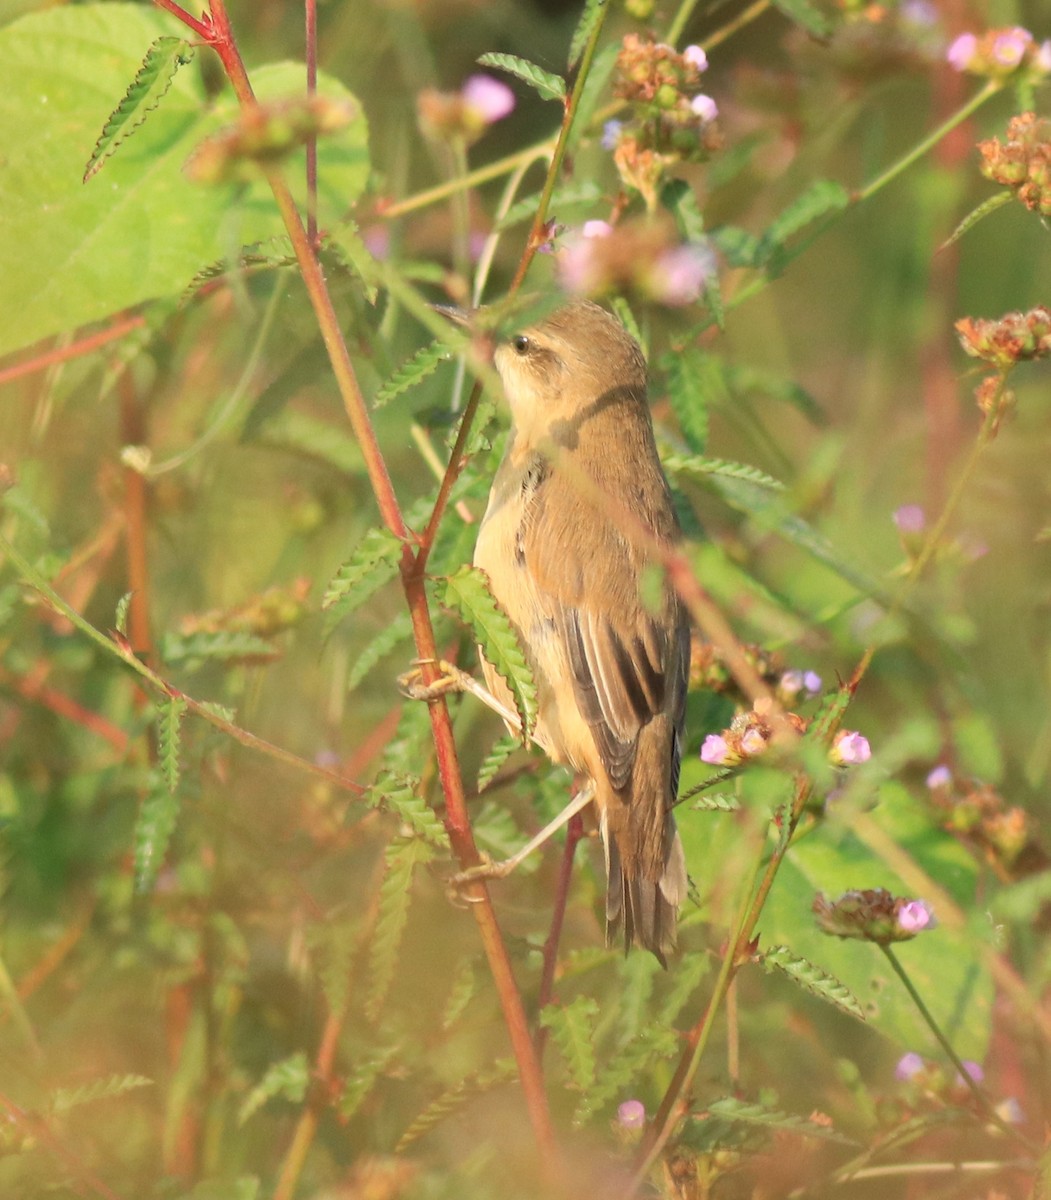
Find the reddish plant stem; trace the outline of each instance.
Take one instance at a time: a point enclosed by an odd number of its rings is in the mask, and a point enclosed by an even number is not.
[[[56,348],[14,365],[0,370],[0,385],[44,369],[50,366],[85,355],[146,324],[143,316],[133,316],[120,320],[106,328],[61,348]]]
[[[315,133],[311,133],[306,142],[307,235],[312,248],[318,249],[317,212],[317,138]],[[305,40],[306,86],[308,101],[312,101],[317,91],[317,0],[305,0]]]
[[[123,469],[125,532],[128,584],[131,595],[128,608],[128,632],[131,648],[145,663],[152,664],[154,659],[150,617],[150,583],[147,544],[147,481],[141,473],[128,464]],[[121,380],[121,437],[123,445],[141,445],[146,439],[141,407],[129,375],[125,372]]]
[[[583,818],[580,813],[569,820],[553,906],[550,929],[543,948],[543,968],[538,995],[537,1007],[540,1012],[551,1002],[558,956],[558,948],[563,927],[572,875],[576,846],[583,836]],[[538,1057],[542,1057],[548,1031],[546,1027],[538,1027],[535,1037]]]
[[[25,699],[38,703],[57,715],[71,721],[92,733],[104,739],[121,755],[126,751],[129,739],[126,732],[101,715],[83,706],[66,694],[26,676],[14,675],[0,665],[0,681],[12,688]]]
[[[153,0],[158,6],[175,16],[206,42],[214,45],[214,33],[209,23],[196,19],[173,0]]]

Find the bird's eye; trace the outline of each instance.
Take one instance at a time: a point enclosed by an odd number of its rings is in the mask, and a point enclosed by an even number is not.
[[[523,356],[529,351],[531,343],[528,337],[520,334],[511,339],[511,344],[517,354]]]

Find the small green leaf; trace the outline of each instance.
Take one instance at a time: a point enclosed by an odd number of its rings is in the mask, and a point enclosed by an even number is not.
[[[445,1090],[414,1118],[399,1139],[394,1149],[395,1155],[401,1155],[412,1144],[446,1118],[459,1110],[470,1100],[516,1077],[517,1069],[511,1060],[498,1060],[490,1070],[471,1075]]]
[[[727,226],[714,231],[710,238],[729,267],[742,267],[755,268],[761,266],[764,258],[764,242],[753,234],[739,227]]]
[[[172,633],[164,634],[161,646],[161,657],[168,666],[176,666],[188,671],[197,670],[207,662],[240,663],[272,661],[280,656],[280,650],[270,641],[248,632],[233,630],[200,631],[187,635]]]
[[[703,241],[706,236],[704,220],[697,201],[696,193],[690,183],[682,179],[673,179],[663,185],[660,195],[660,201],[675,218],[679,234],[686,241]]]
[[[804,1135],[847,1145],[857,1145],[855,1141],[838,1133],[830,1127],[809,1119],[769,1108],[762,1105],[728,1097],[716,1101],[708,1106],[707,1112],[709,1116],[732,1121],[736,1121]]]
[[[558,213],[563,223],[570,223],[568,216],[569,210],[584,207],[592,207],[602,197],[602,191],[594,181],[587,180],[554,190],[550,203],[551,211]],[[542,193],[537,191],[515,202],[497,223],[496,227],[498,231],[503,231],[534,217]]]
[[[643,352],[644,357],[648,358],[648,351],[647,340],[640,327],[628,302],[623,296],[617,295],[611,299],[611,307],[617,318],[639,345]]]
[[[128,629],[128,615],[130,603],[133,593],[130,591],[123,594],[119,600],[116,607],[115,618],[115,630],[124,637],[127,637]]]
[[[1001,207],[1011,202],[1015,193],[1009,188],[995,194],[980,204],[961,220],[952,233],[939,248],[941,252],[951,246],[980,221]]]
[[[329,613],[326,627],[329,631],[342,619],[355,610],[377,591],[396,576],[402,551],[402,543],[394,534],[385,528],[370,529],[350,558],[341,566],[326,589],[321,607]]]
[[[804,958],[795,955],[785,946],[776,946],[763,952],[760,960],[765,970],[781,972],[806,991],[830,1003],[841,1011],[860,1020],[865,1021],[865,1014],[861,1004],[853,992],[832,975]]]
[[[492,596],[485,573],[474,567],[466,565],[446,580],[444,603],[459,613],[471,628],[484,656],[506,682],[511,690],[524,729],[530,732],[536,719],[537,705],[536,686],[510,620]]]
[[[364,798],[369,806],[394,813],[420,837],[434,846],[443,849],[449,849],[448,835],[442,822],[419,793],[420,782],[418,778],[388,770],[382,772],[378,779],[368,790]]]
[[[412,634],[411,616],[407,611],[403,611],[396,614],[390,621],[362,650],[348,672],[346,684],[348,693],[357,688],[376,664],[400,644],[411,638]]]
[[[548,72],[527,60],[514,55],[496,52],[483,54],[477,61],[480,65],[493,67],[511,74],[536,90],[542,99],[564,101],[566,96],[566,83],[561,77]]]
[[[774,0],[775,7],[813,36],[819,39],[826,39],[831,35],[832,25],[828,18],[809,0]]]
[[[453,976],[453,981],[442,1011],[441,1028],[447,1032],[457,1021],[476,992],[477,978],[475,968],[475,960],[473,956],[464,959]]]
[[[179,772],[180,731],[182,717],[187,707],[185,699],[180,696],[172,696],[159,712],[158,723],[158,756],[159,764],[169,791],[173,795],[178,788]]]
[[[315,459],[331,466],[347,475],[357,475],[363,471],[363,458],[357,441],[340,426],[290,409],[267,421],[258,432],[258,441],[263,444],[273,446]]]
[[[180,812],[180,801],[169,789],[160,773],[154,773],[151,786],[142,801],[136,824],[133,842],[134,873],[137,891],[144,892],[151,887],[162,864]]]
[[[379,892],[379,909],[369,946],[368,984],[365,1005],[366,1014],[372,1022],[378,1021],[394,975],[412,896],[412,876],[417,865],[429,861],[434,853],[430,846],[420,838],[395,838],[386,850],[386,870]]]
[[[379,274],[376,261],[366,246],[354,221],[348,219],[339,223],[327,232],[324,245],[331,247],[342,264],[363,283],[366,298],[370,304],[375,304],[378,292],[378,280]]]
[[[153,1085],[154,1081],[141,1075],[127,1074],[129,1075],[114,1075],[104,1079],[96,1080],[76,1088],[58,1088],[50,1095],[48,1108],[53,1115],[62,1115],[74,1108],[101,1100],[123,1095],[129,1091]]]
[[[382,385],[376,393],[373,403],[373,409],[379,409],[395,397],[409,390],[434,372],[441,363],[449,359],[450,347],[442,341],[436,341],[422,348],[411,358],[401,365]]]
[[[374,1050],[370,1053],[354,1060],[348,1073],[344,1090],[338,1103],[338,1109],[341,1117],[346,1121],[353,1117],[367,1098],[385,1069],[397,1053],[398,1047],[392,1044]]]
[[[842,212],[850,203],[850,194],[842,185],[834,181],[820,179],[815,181],[784,209],[763,234],[761,253],[768,257],[783,246],[793,235],[822,218]]]
[[[691,450],[703,455],[708,439],[708,414],[713,403],[727,396],[719,359],[694,347],[686,347],[679,351],[663,355],[659,364],[666,374],[669,398],[684,438]]]
[[[487,755],[480,767],[477,778],[477,790],[480,794],[489,786],[502,766],[521,744],[519,740],[509,736],[505,736],[496,742]]]
[[[168,91],[178,69],[192,60],[194,49],[187,40],[163,35],[152,43],[136,75],[122,100],[106,121],[86,167],[83,177],[85,183],[100,170],[104,163],[133,132],[143,124],[150,112],[154,110]]]
[[[596,1024],[600,1009],[597,999],[588,995],[579,995],[570,1004],[562,1006],[549,1005],[540,1012],[540,1025],[549,1029],[569,1072],[572,1084],[576,1089],[586,1093],[594,1083],[596,1067],[595,1040]]]
[[[671,473],[742,480],[761,488],[776,492],[784,491],[783,483],[752,466],[723,459],[698,456],[669,455],[664,461],[665,468]]]
[[[310,1065],[305,1052],[300,1051],[269,1066],[260,1082],[251,1090],[241,1106],[237,1122],[242,1126],[269,1100],[280,1097],[295,1103],[302,1102],[310,1081]]]
[[[566,67],[571,71],[576,67],[587,43],[592,34],[597,23],[602,19],[609,0],[585,0],[585,4],[571,40]]]
[[[817,402],[806,390],[796,383],[777,374],[757,367],[726,363],[724,367],[726,385],[732,394],[757,393],[788,404],[797,409],[817,425],[827,425],[827,419]]]
[[[735,812],[740,810],[741,806],[739,799],[731,793],[712,793],[699,796],[690,807],[697,811],[708,811]]]

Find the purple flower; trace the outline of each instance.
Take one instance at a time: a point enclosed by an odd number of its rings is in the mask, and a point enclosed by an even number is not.
[[[609,236],[612,232],[612,227],[608,222],[598,219],[593,219],[585,222],[581,231],[583,237],[587,239],[605,237]]]
[[[604,124],[601,140],[601,145],[603,149],[610,151],[614,150],[618,143],[623,127],[623,122],[616,120],[609,120]]]
[[[949,786],[952,781],[952,773],[949,767],[944,764],[939,764],[930,771],[926,779],[926,784],[929,789],[933,790]]]
[[[900,507],[893,512],[893,520],[900,532],[907,534],[915,534],[922,533],[926,525],[926,516],[922,506],[914,504],[907,504]]]
[[[700,119],[702,123],[707,124],[715,120],[718,115],[718,107],[714,99],[704,94],[699,94],[693,98],[690,104],[691,109]]]
[[[644,1128],[646,1117],[645,1107],[640,1100],[631,1099],[621,1103],[618,1107],[617,1114],[617,1121],[621,1128],[628,1130],[636,1130]]]
[[[831,760],[835,765],[844,766],[861,764],[869,760],[871,756],[871,748],[867,739],[858,732],[842,730],[835,737],[830,753]]]
[[[821,693],[823,683],[821,676],[812,671],[789,670],[782,675],[779,686],[782,693],[789,699],[795,698],[799,693],[805,691],[810,697]]]
[[[709,64],[706,53],[703,48],[694,44],[686,47],[682,56],[687,63],[693,66],[700,72],[707,70]]]
[[[927,28],[935,26],[939,21],[937,10],[929,0],[905,0],[901,7],[901,16],[912,25]]]
[[[991,55],[993,61],[1001,67],[1010,68],[1016,67],[1020,64],[1033,41],[1032,34],[1023,28],[1016,26],[1003,31],[996,36],[992,44]]]
[[[922,900],[912,900],[902,904],[897,913],[897,925],[903,933],[913,935],[936,926],[935,917],[928,904]]]
[[[983,1068],[977,1063],[972,1060],[963,1060],[962,1065],[967,1076],[976,1084],[981,1084],[985,1078]],[[964,1084],[965,1080],[961,1074],[957,1072],[956,1081],[959,1084]]]
[[[491,124],[510,114],[515,106],[515,97],[513,91],[504,83],[490,76],[483,74],[476,74],[468,77],[461,90],[461,96],[466,105],[472,109],[485,124]]]
[[[706,244],[694,243],[675,247],[662,253],[653,265],[651,291],[655,298],[671,306],[683,306],[696,301],[708,279],[716,272],[716,258],[714,253]]]
[[[961,72],[968,69],[975,57],[978,44],[977,37],[971,33],[965,33],[960,35],[951,43],[946,52],[946,58],[949,64],[956,70]]]
[[[390,231],[388,226],[378,224],[366,227],[362,232],[362,237],[366,247],[371,255],[375,258],[382,261],[388,258],[390,253]]]
[[[733,756],[729,746],[725,738],[717,734],[709,734],[705,739],[700,752],[701,760],[711,765],[732,765],[731,761]]]
[[[1007,1124],[1019,1125],[1025,1123],[1025,1113],[1016,1097],[1008,1097],[996,1106],[996,1112]]]
[[[894,1074],[896,1079],[902,1082],[910,1080],[925,1070],[926,1066],[924,1059],[918,1054],[914,1052],[907,1052],[897,1063]]]

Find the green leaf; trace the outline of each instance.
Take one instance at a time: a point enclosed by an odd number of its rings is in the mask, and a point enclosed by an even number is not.
[[[130,603],[133,593],[129,591],[123,594],[119,600],[116,607],[114,628],[119,633],[126,638],[128,629],[128,615]]]
[[[346,1122],[352,1118],[371,1093],[376,1083],[388,1065],[398,1052],[398,1046],[391,1044],[379,1048],[354,1060],[348,1073],[344,1090],[338,1103],[339,1114]]]
[[[509,736],[505,736],[497,741],[486,756],[479,769],[476,786],[479,793],[483,792],[493,780],[501,768],[508,759],[521,744],[519,740]]]
[[[831,23],[824,13],[809,0],[774,0],[775,7],[813,36],[819,39],[826,39],[831,35],[832,29]]]
[[[993,195],[979,205],[963,218],[943,244],[939,247],[939,251],[943,251],[952,245],[984,218],[1005,205],[1010,203],[1016,194],[1009,188]]]
[[[129,1075],[114,1075],[104,1079],[96,1080],[76,1088],[58,1088],[50,1095],[48,1107],[51,1113],[57,1116],[67,1113],[74,1108],[101,1100],[123,1095],[129,1091],[153,1085],[154,1081],[141,1075],[127,1074]]]
[[[280,1097],[299,1104],[304,1099],[310,1080],[310,1065],[306,1053],[301,1051],[269,1066],[260,1082],[251,1090],[241,1106],[237,1122],[242,1126],[269,1100]]]
[[[366,1014],[372,1022],[378,1021],[394,975],[412,896],[412,878],[416,865],[432,860],[434,852],[425,840],[397,838],[387,847],[385,875],[380,887],[378,915],[369,946],[368,984],[365,1005]]]
[[[552,197],[550,206],[551,211],[558,214],[563,223],[568,223],[567,216],[568,212],[577,208],[592,207],[602,197],[602,191],[594,181],[587,180],[556,189]],[[542,192],[538,191],[523,197],[510,207],[496,225],[497,230],[503,231],[534,217]]]
[[[346,685],[348,693],[358,687],[377,663],[400,644],[410,639],[412,635],[411,615],[406,611],[400,611],[390,621],[361,651],[348,673]]]
[[[162,637],[161,658],[170,667],[177,666],[188,671],[197,670],[207,662],[238,663],[271,661],[280,656],[280,651],[272,642],[251,633],[234,630],[200,631],[190,634],[167,633]]]
[[[469,1101],[516,1077],[517,1069],[512,1060],[498,1060],[490,1070],[473,1074],[445,1090],[414,1118],[396,1143],[394,1151],[399,1156],[418,1139],[449,1116],[463,1108]]]
[[[789,205],[773,222],[764,233],[761,243],[761,253],[768,257],[783,246],[792,236],[821,218],[841,212],[850,205],[850,194],[842,185],[834,181],[821,179],[815,181]]]
[[[690,806],[693,810],[702,811],[735,812],[741,809],[740,799],[731,793],[710,793],[705,795],[700,795]]]
[[[358,608],[376,592],[396,576],[402,552],[402,543],[391,531],[381,527],[369,530],[350,558],[339,569],[328,586],[322,600],[322,609],[329,613],[326,629],[330,630],[342,619]]]
[[[340,262],[363,283],[366,298],[370,304],[375,304],[378,292],[379,269],[376,261],[361,237],[358,227],[354,221],[347,219],[328,230],[325,236],[325,245],[332,248]]]
[[[347,475],[357,475],[363,471],[363,460],[359,444],[343,427],[294,411],[284,411],[278,417],[267,419],[257,434],[257,440],[262,443],[318,460]]]
[[[694,347],[686,347],[679,351],[663,355],[659,364],[666,375],[669,398],[684,438],[691,450],[698,454],[703,454],[708,440],[708,414],[712,403],[725,395],[725,387],[718,359]]]
[[[185,699],[179,696],[172,696],[159,712],[158,721],[158,755],[159,765],[170,793],[174,794],[178,787],[179,775],[180,730],[182,717],[187,707]]]
[[[566,96],[566,83],[561,77],[546,71],[525,59],[510,54],[493,52],[484,54],[477,59],[479,65],[492,67],[511,74],[536,90],[542,99],[564,101]]]
[[[446,1031],[454,1026],[476,992],[477,979],[474,956],[470,956],[461,963],[459,969],[455,972],[449,994],[443,1007],[441,1019],[441,1028]]]
[[[737,364],[724,363],[723,368],[726,385],[731,393],[737,395],[756,393],[791,405],[815,423],[822,426],[827,424],[827,418],[815,399],[800,385],[773,372],[759,368]]]
[[[434,372],[442,362],[448,361],[450,354],[450,347],[442,341],[436,341],[422,348],[411,358],[401,365],[381,386],[375,396],[373,403],[373,409],[379,409],[395,397],[409,390]]]
[[[472,566],[466,565],[446,580],[444,603],[459,613],[471,628],[483,654],[509,686],[525,730],[530,732],[536,719],[537,705],[536,686],[511,622],[492,596],[485,573]]]
[[[104,163],[133,132],[143,124],[149,113],[155,109],[169,89],[179,68],[192,61],[194,50],[189,42],[181,38],[163,36],[154,41],[120,104],[111,114],[105,124],[89,160],[83,176],[84,183],[100,170]]]
[[[678,231],[683,240],[696,242],[705,240],[706,234],[704,220],[698,204],[696,194],[690,183],[682,179],[673,179],[663,185],[660,195],[660,202],[675,218]]]
[[[418,794],[420,783],[418,778],[386,769],[366,792],[364,799],[369,806],[394,813],[420,837],[434,846],[443,849],[449,849],[449,839],[443,823],[423,798]]]
[[[746,267],[755,268],[762,265],[765,253],[764,242],[753,234],[738,227],[726,226],[712,232],[711,239],[728,265],[732,267]]]
[[[142,800],[135,829],[133,841],[134,875],[138,892],[145,892],[151,888],[162,865],[180,812],[180,803],[176,795],[172,793],[159,773],[154,773],[150,788]]]
[[[716,1101],[708,1106],[707,1111],[709,1116],[725,1120],[735,1121],[808,1136],[847,1145],[857,1145],[855,1141],[840,1134],[831,1128],[806,1118],[768,1108],[764,1105],[728,1097]]]
[[[117,100],[124,94],[150,43],[181,28],[170,16],[142,3],[100,3],[46,8],[0,27],[0,57],[5,69],[5,86],[0,94],[0,124],[6,133],[0,175],[0,275],[5,281],[5,319],[0,328],[0,355],[158,297],[179,296],[200,270],[231,255],[231,248],[263,241],[286,232],[264,181],[245,186],[198,187],[183,175],[183,164],[201,140],[237,118],[238,104],[229,88],[210,100],[199,72],[178,71],[162,104],[98,176],[82,184],[82,166]],[[369,171],[366,118],[360,107],[348,131],[319,143],[319,224],[335,224],[365,187]],[[262,101],[302,92],[302,63],[280,63],[253,70],[252,84]],[[301,206],[305,200],[301,152],[288,163],[287,177]],[[319,80],[319,93],[338,101],[357,103],[340,83],[326,76]]]
[[[830,1003],[849,1015],[865,1021],[865,1014],[860,1002],[852,991],[833,976],[802,957],[796,956],[787,946],[776,946],[763,952],[760,960],[765,970],[781,972],[806,991]]]
[[[549,1005],[540,1012],[540,1023],[542,1027],[549,1029],[569,1072],[572,1086],[586,1094],[594,1082],[596,1067],[595,1042],[595,1028],[600,1009],[597,999],[588,995],[579,995],[570,1004],[562,1006]]]
[[[668,455],[664,461],[665,469],[674,474],[681,473],[704,477],[718,477],[726,479],[740,480],[774,492],[784,492],[784,484],[775,478],[752,466],[723,459],[697,456]]]
[[[585,4],[571,39],[567,62],[567,67],[571,71],[576,67],[587,43],[596,25],[602,17],[605,8],[609,0],[585,0]]]

